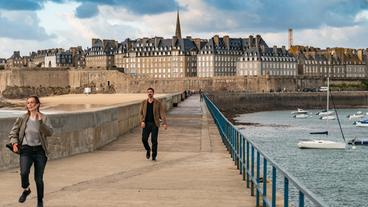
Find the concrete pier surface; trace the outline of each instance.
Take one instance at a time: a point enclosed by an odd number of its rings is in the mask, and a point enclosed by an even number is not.
[[[147,160],[145,156],[145,151],[141,142],[141,129],[137,127],[117,140],[94,152],[77,155],[63,159],[48,161],[44,177],[45,183],[45,206],[63,207],[68,206],[98,206],[117,207],[123,206],[162,207],[185,206],[202,206],[251,207],[255,206],[255,198],[250,196],[250,190],[246,189],[245,183],[237,170],[223,144],[217,129],[204,103],[199,101],[199,96],[191,96],[168,113],[168,129],[159,128],[158,153],[157,161]],[[18,198],[21,193],[19,169],[13,169],[0,172],[0,206],[35,206],[37,201],[35,185],[33,178],[33,168],[31,172],[31,195],[24,204],[18,204]]]

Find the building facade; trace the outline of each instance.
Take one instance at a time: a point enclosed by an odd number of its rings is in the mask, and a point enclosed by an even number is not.
[[[249,38],[231,38],[228,36],[218,37],[220,36],[216,35],[208,40],[207,44],[202,47],[197,56],[197,69],[198,77],[205,77],[228,76],[233,76],[237,75],[237,63],[246,50],[250,48],[268,47],[260,35],[257,35],[255,39],[253,36],[249,36]]]
[[[78,68],[85,68],[86,66],[86,51],[80,46],[76,47],[71,47],[69,50],[72,56],[72,63],[73,67]]]
[[[24,67],[27,65],[24,65],[23,57],[20,55],[20,51],[14,51],[13,55],[9,58],[6,61],[6,66],[5,68]]]
[[[298,46],[293,46],[290,51],[295,55],[298,61],[298,65],[300,69],[299,74],[300,75],[318,77],[346,78],[364,78],[368,77],[367,60],[366,51],[361,49],[357,50],[356,49],[342,48],[329,48],[323,49],[310,47]]]
[[[292,57],[286,50],[285,47],[279,48],[275,46],[273,48],[263,47],[262,48],[258,47],[250,48],[245,51],[244,55],[242,55],[237,63],[237,76],[259,76],[263,75],[276,76],[297,76],[297,63],[296,58]]]
[[[92,39],[92,47],[87,50],[85,61],[86,63],[86,67],[90,68],[111,69],[115,66],[115,60],[114,55],[118,47],[118,45],[117,41],[113,40],[108,40]]]
[[[52,68],[59,67],[57,68],[64,67],[73,67],[72,58],[72,54],[68,51],[64,52],[59,52],[55,54],[45,56],[45,67]]]
[[[167,78],[174,78],[196,76],[196,59],[197,49],[191,38],[187,38],[179,39],[174,36],[172,39],[165,39],[161,37],[145,38],[133,40],[127,39],[120,45],[118,51],[115,55],[115,60],[117,68],[124,68],[124,72],[133,76],[142,77]]]

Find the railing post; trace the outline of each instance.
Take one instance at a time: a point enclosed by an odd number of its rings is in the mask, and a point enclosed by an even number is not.
[[[257,149],[257,156],[256,161],[257,159],[256,164],[257,162],[256,171],[256,206],[259,206],[259,198],[260,194],[259,190],[260,182],[260,154]]]
[[[263,207],[264,207],[268,206],[266,205],[267,189],[267,160],[268,159],[264,158],[263,163]]]
[[[237,168],[239,171],[240,167],[240,148],[239,135],[238,131],[234,128],[235,132],[236,146],[236,159],[237,157],[236,162]]]
[[[250,186],[249,173],[249,155],[250,157],[249,148],[249,143],[247,140],[246,145],[246,154],[247,152],[246,159],[246,176],[247,188],[251,187]]]
[[[241,135],[239,131],[237,131],[239,146],[239,172],[241,176],[242,174],[243,168],[242,170],[243,163],[242,165],[243,161],[243,158],[242,153],[243,147],[242,142]]]
[[[276,169],[273,165],[272,168],[272,207],[276,207]]]
[[[246,148],[245,141],[245,137],[244,139],[243,135],[241,135],[242,147],[243,145],[242,152],[242,169],[243,175],[242,173],[243,177],[243,182],[246,178],[246,173],[247,175],[246,170],[245,163],[246,165],[245,160],[246,160],[245,157],[245,146]]]
[[[254,185],[253,181],[254,175],[254,147],[255,146],[251,145],[251,196],[254,196]]]
[[[288,207],[290,205],[288,205],[289,189],[289,182],[287,177],[284,177],[284,207]]]
[[[299,192],[299,207],[304,207],[304,193],[300,191]]]

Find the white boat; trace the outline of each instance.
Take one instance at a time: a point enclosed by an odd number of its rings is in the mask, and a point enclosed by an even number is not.
[[[326,116],[334,114],[336,112],[332,111],[323,110],[321,111],[316,113],[316,115],[322,116]]]
[[[309,112],[300,108],[297,108],[297,111],[292,111],[291,114],[306,114]]]
[[[351,119],[349,120],[355,119],[359,119],[364,117],[365,115],[364,116],[363,112],[359,111],[354,114],[348,115],[347,118]]]
[[[324,116],[320,117],[320,119],[325,120],[335,120],[336,118],[336,116],[332,115],[326,115],[328,116]]]
[[[350,120],[355,119],[360,119],[364,117],[364,115],[362,114],[351,114],[353,115],[348,115],[348,117]]]
[[[340,122],[338,122],[339,124],[344,142],[337,142],[329,140],[316,139],[308,140],[302,140],[298,142],[297,146],[302,149],[345,149],[346,145],[345,140],[342,129],[341,128]],[[326,112],[328,112],[329,102],[329,77],[327,77],[327,103]],[[323,116],[319,118],[326,120],[326,124],[328,125],[328,120],[335,119],[337,118],[333,115],[326,115],[328,116]],[[328,135],[328,131],[324,131],[326,132],[322,133]],[[317,134],[322,134],[321,131]],[[338,116],[337,112],[336,111],[336,116]],[[314,133],[312,134],[316,134],[318,133]]]
[[[305,119],[309,117],[309,115],[307,114],[296,114],[292,117],[298,119]]]
[[[364,119],[366,120],[355,121],[353,124],[354,125],[357,127],[368,127],[368,119]]]
[[[328,140],[303,140],[298,143],[297,146],[302,149],[345,149],[346,145],[346,143],[340,142],[336,142]]]

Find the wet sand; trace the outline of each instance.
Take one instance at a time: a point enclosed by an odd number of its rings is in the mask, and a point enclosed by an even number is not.
[[[102,108],[131,103],[132,102],[143,100],[147,98],[147,94],[143,93],[137,93],[135,94],[92,94],[88,95],[80,94],[72,94],[56,96],[44,97],[40,97],[41,105],[41,110],[50,111],[61,111],[65,112],[80,111],[92,110],[98,108]],[[7,107],[2,109],[17,109],[22,110],[25,103],[25,99],[5,99],[6,102],[13,104],[18,107]],[[159,98],[168,95],[166,94],[155,94],[155,98]]]

